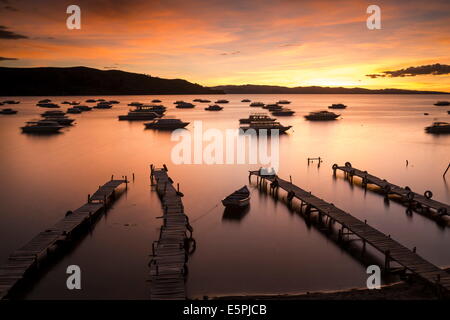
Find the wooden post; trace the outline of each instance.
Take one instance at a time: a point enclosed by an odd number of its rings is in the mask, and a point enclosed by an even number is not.
[[[88,194],[87,198],[89,204],[91,202],[90,198],[90,194]]]
[[[177,192],[179,192],[179,183],[177,183]]]
[[[114,180],[114,175],[111,175],[111,181]]]
[[[127,176],[125,176],[125,180],[126,188],[127,190],[128,181]]]
[[[292,176],[290,174],[289,179],[290,177],[290,182],[292,185]]]
[[[390,267],[390,250],[386,250],[385,253],[385,270],[388,271],[389,271]]]
[[[134,183],[135,178],[135,174],[133,173],[132,172],[132,177]]]

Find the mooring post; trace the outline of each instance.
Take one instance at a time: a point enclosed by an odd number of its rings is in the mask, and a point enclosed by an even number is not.
[[[87,199],[88,203],[91,203],[90,196],[90,194],[88,194]]]
[[[135,178],[135,174],[133,173],[132,172],[132,177],[134,183]]]
[[[177,192],[179,192],[179,183],[177,183]]]
[[[292,176],[290,174],[289,179],[290,177],[290,182],[292,185]]]
[[[114,175],[111,175],[111,182],[114,178]]]
[[[128,181],[127,176],[125,176],[125,180],[126,188],[127,190]]]
[[[385,253],[385,270],[388,272],[390,268],[390,250],[386,250]]]

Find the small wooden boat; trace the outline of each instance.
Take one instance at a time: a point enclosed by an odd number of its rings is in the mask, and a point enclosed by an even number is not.
[[[42,100],[41,100],[37,103],[49,103],[52,101],[49,99],[44,99]]]
[[[112,108],[112,105],[108,102],[101,102],[97,103],[97,105],[92,108],[101,109],[108,109]]]
[[[43,117],[60,117],[65,116],[65,112],[58,110],[53,111],[53,110],[51,111],[46,111],[40,115]]]
[[[249,99],[245,99],[241,100],[241,102],[251,102],[251,100]]]
[[[10,108],[7,108],[0,110],[0,114],[6,115],[10,115],[15,114],[19,111],[15,110],[14,110]]]
[[[252,102],[250,105],[250,107],[263,107],[266,105],[262,102]]]
[[[111,100],[110,99],[109,104],[119,104],[120,102],[116,100]]]
[[[247,187],[248,186],[245,186],[238,190],[237,190],[222,200],[222,204],[226,207],[244,207],[249,205],[250,201],[250,193]]]
[[[195,106],[195,105],[191,103],[186,102],[176,103],[176,108],[187,109],[196,107]]]
[[[449,106],[450,104],[450,102],[448,101],[439,101],[434,104],[436,106]]]
[[[228,103],[229,103],[229,101],[224,99],[220,99],[214,102],[217,104]]]
[[[82,105],[78,105],[76,108],[82,111],[91,111],[92,109],[93,108],[88,106]]]
[[[84,102],[89,103],[94,103],[97,101],[94,99],[88,99]]]
[[[4,103],[2,104],[19,104],[20,102],[21,101],[10,100],[6,100],[2,102]]]
[[[188,122],[184,122],[179,119],[173,118],[160,118],[162,119],[157,119],[151,122],[145,123],[144,124],[147,129],[168,130],[173,130],[180,129],[185,127],[190,123]]]
[[[291,102],[292,101],[284,100],[280,100],[276,103],[279,104],[290,104]]]
[[[154,99],[150,102],[155,103],[161,103],[162,101],[158,99]]]

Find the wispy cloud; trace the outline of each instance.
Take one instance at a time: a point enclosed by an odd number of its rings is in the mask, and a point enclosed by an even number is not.
[[[8,61],[19,60],[16,58],[12,58],[4,57],[0,57],[0,61]]]
[[[8,39],[12,40],[21,39],[25,39],[29,37],[19,34],[18,34],[12,31],[6,30],[8,28],[4,26],[0,26],[0,39]]]
[[[402,69],[390,71],[384,71],[380,74],[367,74],[366,76],[371,78],[388,77],[411,77],[419,75],[443,75],[450,74],[450,65],[442,64],[437,63],[437,64],[419,66],[415,67],[410,67]]]

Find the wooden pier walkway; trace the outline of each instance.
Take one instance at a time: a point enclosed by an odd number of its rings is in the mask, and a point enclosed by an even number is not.
[[[155,300],[167,300],[186,299],[185,279],[186,273],[186,263],[188,259],[189,252],[189,242],[192,237],[192,228],[189,224],[188,216],[184,212],[184,207],[180,197],[183,195],[174,188],[172,179],[168,176],[166,167],[158,169],[151,165],[151,179],[161,200],[164,212],[162,217],[163,221],[163,225],[161,226],[159,239],[152,244],[152,254],[153,258],[150,262],[150,270],[151,286],[150,299]],[[189,230],[190,235],[187,234]]]
[[[391,183],[386,180],[370,174],[366,171],[355,168],[354,169],[348,161],[345,166],[339,166],[336,164],[333,165],[333,171],[340,170],[344,172],[348,178],[352,181],[354,176],[361,177],[363,186],[365,187],[369,184],[378,185],[386,195],[393,194],[400,196],[402,200],[408,203],[409,206],[428,210],[432,209],[435,213],[441,217],[450,215],[450,207],[449,205],[432,199],[432,194],[430,191],[426,191],[423,195],[412,191],[408,186],[403,188],[397,185]]]
[[[450,293],[450,274],[422,258],[418,255],[391,238],[362,221],[354,217],[346,212],[300,188],[297,186],[276,176],[261,175],[259,171],[249,171],[249,180],[253,174],[257,177],[259,185],[265,180],[270,182],[270,188],[275,191],[279,188],[283,189],[288,192],[287,200],[291,202],[294,197],[301,201],[301,208],[306,207],[305,213],[310,214],[314,212],[318,212],[320,219],[323,216],[330,218],[330,222],[338,222],[341,226],[339,233],[340,237],[346,234],[352,234],[358,236],[363,242],[364,248],[367,242],[385,256],[385,269],[389,269],[390,262],[394,261],[403,267],[405,271],[408,270],[422,279],[436,287],[440,293],[445,295]]]
[[[103,210],[106,206],[108,201],[115,194],[115,189],[123,183],[127,184],[127,180],[111,180],[106,183],[97,190],[92,197],[88,196],[88,202],[74,211],[67,212],[65,217],[49,228],[35,236],[32,240],[11,254],[4,265],[0,266],[0,299],[8,299],[11,292],[17,288],[29,275],[38,269],[39,265],[48,255],[48,254],[57,250],[67,241],[72,239],[72,235],[80,230],[85,224],[93,221]]]

